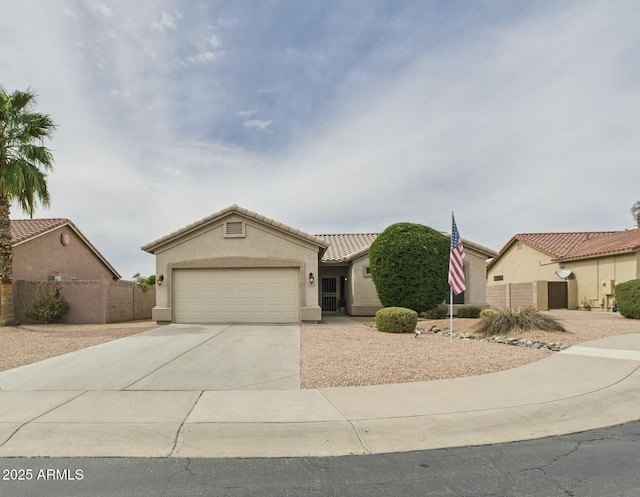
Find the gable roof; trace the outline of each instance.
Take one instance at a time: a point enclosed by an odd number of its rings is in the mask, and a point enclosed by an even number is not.
[[[331,243],[320,261],[326,263],[350,262],[369,251],[370,246],[380,233],[366,233],[364,234],[334,234],[316,235]],[[479,252],[487,257],[494,257],[498,254],[493,250],[465,239],[462,239],[463,246]],[[441,233],[449,239],[451,234],[446,233]]]
[[[562,261],[633,252],[640,250],[640,229],[619,231],[585,232],[555,233],[528,233],[515,235],[501,250],[497,258],[489,264],[491,265],[511,246],[518,241],[522,242],[548,255],[555,261]]]
[[[12,243],[14,247],[22,244],[64,226],[68,226],[87,246],[94,254],[109,270],[117,279],[121,279],[121,275],[116,270],[97,249],[70,220],[63,218],[53,218],[49,219],[33,219],[11,220],[10,228],[11,232]]]
[[[316,235],[325,240],[329,245],[321,260],[323,262],[348,262],[362,254],[367,253],[372,243],[378,235],[377,233],[370,233],[368,234],[334,234]]]
[[[234,204],[228,207],[199,220],[141,247],[145,251],[153,254],[158,248],[179,238],[189,234],[201,228],[218,221],[222,218],[232,213],[236,213],[269,226],[275,229],[319,246],[324,251],[328,245],[326,241],[319,237],[312,235],[249,210]]]

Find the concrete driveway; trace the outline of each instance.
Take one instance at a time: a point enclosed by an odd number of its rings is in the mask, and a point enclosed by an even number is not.
[[[77,390],[92,391],[103,390],[191,391],[240,390],[294,390],[300,388],[300,325],[188,325],[173,324],[0,373],[0,390],[47,390],[54,391]]]

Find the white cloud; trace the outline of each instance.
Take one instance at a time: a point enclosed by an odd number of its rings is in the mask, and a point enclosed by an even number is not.
[[[243,122],[244,127],[251,129],[255,129],[261,131],[266,129],[271,126],[272,122],[271,120],[262,120],[255,119],[251,120],[248,120]]]
[[[205,40],[204,40],[195,44],[196,53],[191,55],[186,58],[186,62],[190,64],[207,64],[219,59],[224,55],[224,51],[222,49],[222,44],[218,37],[214,34],[210,33]]]
[[[176,30],[178,26],[178,20],[182,20],[182,15],[176,11],[173,15],[162,11],[159,21],[153,21],[151,24],[151,29],[163,32],[167,30]]]

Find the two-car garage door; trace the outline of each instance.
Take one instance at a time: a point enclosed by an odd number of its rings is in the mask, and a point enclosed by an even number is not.
[[[215,269],[179,269],[174,271],[174,321],[178,323],[218,323],[225,322],[270,323],[299,322],[299,268],[217,268]]]

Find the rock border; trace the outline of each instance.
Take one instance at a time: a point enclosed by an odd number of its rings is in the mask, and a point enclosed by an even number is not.
[[[525,338],[510,338],[507,336],[493,336],[484,338],[470,333],[461,333],[453,332],[450,337],[465,340],[476,340],[507,345],[533,348],[534,349],[547,349],[556,352],[561,351],[570,347],[570,345],[563,344],[559,342],[547,342],[532,340]],[[434,325],[431,329],[417,328],[420,333],[428,333],[440,335],[449,335],[449,330],[443,330]]]

